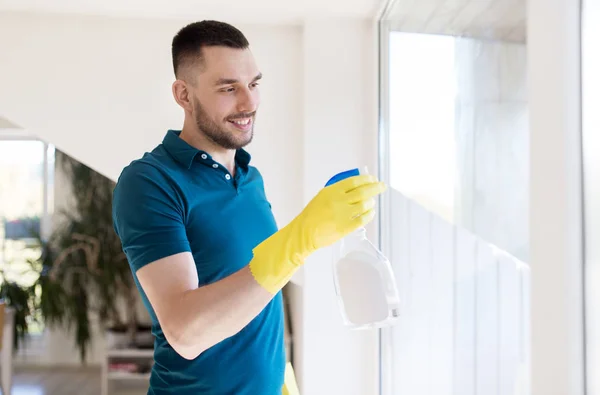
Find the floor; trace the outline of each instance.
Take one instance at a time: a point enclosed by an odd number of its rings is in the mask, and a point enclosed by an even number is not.
[[[11,395],[100,395],[100,371],[95,369],[80,369],[76,370],[70,369],[57,370],[41,369],[20,369],[15,371],[13,381],[12,391]],[[135,385],[123,383],[112,387],[109,395],[146,395],[148,389],[139,384]]]

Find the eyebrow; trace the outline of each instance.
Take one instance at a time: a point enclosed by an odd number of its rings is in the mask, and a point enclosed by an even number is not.
[[[239,82],[240,81],[236,79],[224,78],[219,78],[215,84],[217,86],[222,85],[235,84]],[[261,79],[263,75],[261,74],[263,73],[259,73],[258,75],[254,77],[254,79],[250,82],[255,82]]]

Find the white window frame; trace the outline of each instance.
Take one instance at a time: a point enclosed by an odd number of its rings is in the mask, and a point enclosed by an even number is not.
[[[600,95],[600,76],[597,65],[600,61],[600,52],[597,41],[598,23],[600,19],[600,0],[582,0],[581,35],[582,125],[582,134],[584,205],[584,232],[585,248],[584,253],[585,265],[584,270],[585,276],[585,311],[586,339],[586,357],[585,366],[587,395],[600,395],[600,377],[597,373],[600,362],[600,336],[598,331],[600,320],[600,302],[597,297],[600,284],[600,248],[597,242],[600,229],[600,218],[597,214],[600,209],[600,187],[598,183],[600,175],[600,161],[598,157],[597,149],[600,138],[600,118],[597,111],[598,99]]]
[[[378,22],[379,56],[379,77],[378,152],[378,178],[389,185],[390,181],[389,142],[389,39],[392,29],[390,23],[385,19],[396,0],[388,0],[382,12]],[[392,384],[390,374],[385,374],[391,370],[393,354],[391,345],[392,339],[392,330],[388,328],[382,328],[378,330],[379,350],[379,395],[392,395]],[[384,255],[390,256],[391,250],[391,224],[389,220],[390,202],[389,194],[383,194],[379,197],[378,222],[379,247]]]
[[[531,374],[532,394],[554,394],[585,395],[585,346],[584,313],[582,171],[581,126],[581,0],[555,0],[550,6],[546,0],[528,0],[528,64],[530,123],[530,258],[532,270],[531,315]]]

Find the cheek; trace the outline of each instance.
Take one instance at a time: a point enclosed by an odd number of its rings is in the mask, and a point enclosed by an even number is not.
[[[220,121],[224,121],[231,115],[236,113],[236,103],[234,97],[232,96],[223,95],[223,96],[215,98],[210,105],[211,110],[213,115],[215,119]]]
[[[200,117],[208,119],[214,122],[220,122],[224,117],[223,109],[224,104],[216,97],[203,97],[202,100],[198,100],[195,109],[196,113],[196,117]]]
[[[258,107],[259,103],[260,105],[261,99],[260,90],[256,89],[253,93],[253,99],[256,106]]]

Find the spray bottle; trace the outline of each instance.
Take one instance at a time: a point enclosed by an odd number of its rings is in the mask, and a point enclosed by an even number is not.
[[[400,315],[400,300],[393,271],[389,260],[367,239],[365,227],[361,227],[333,245],[333,277],[337,298],[345,325],[355,329],[377,328],[393,324]],[[337,174],[326,183],[327,186],[349,177],[367,173],[367,168],[363,170],[353,169]]]

